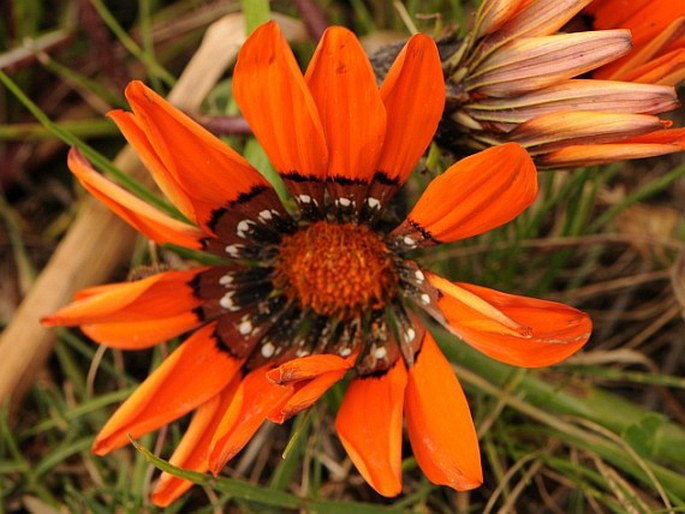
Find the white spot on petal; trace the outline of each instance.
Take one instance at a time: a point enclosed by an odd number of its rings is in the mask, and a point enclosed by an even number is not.
[[[274,355],[276,347],[270,342],[267,342],[267,343],[263,345],[261,349],[261,353],[265,358],[269,358]]]
[[[240,253],[240,249],[244,248],[244,245],[234,244],[233,245],[229,245],[225,247],[225,252],[232,257],[238,257]]]
[[[271,212],[267,209],[263,210],[258,214],[258,216],[259,218],[263,220],[271,220],[273,217]]]
[[[298,195],[297,199],[298,197],[299,202],[304,203],[311,203],[312,199],[311,196],[304,194],[300,194],[302,195]]]
[[[416,246],[416,242],[413,238],[409,236],[405,236],[403,239],[403,243],[408,247],[412,248]]]
[[[376,359],[384,359],[387,355],[387,349],[383,346],[374,350],[373,354]]]
[[[249,319],[244,321],[243,321],[239,324],[238,329],[239,333],[242,335],[247,335],[252,331],[253,327],[253,326],[250,320]]]
[[[236,229],[237,235],[242,238],[246,237],[247,233],[250,229],[250,226],[255,224],[255,222],[250,220],[242,220],[237,224]]]
[[[427,293],[423,293],[420,297],[422,303],[427,305],[428,304],[431,302],[431,298],[430,297]]]
[[[234,280],[234,278],[232,274],[228,273],[224,275],[219,279],[219,284],[224,286],[228,286],[232,284]]]
[[[415,273],[415,279],[420,283],[424,281],[425,280],[425,276],[423,272],[420,270],[416,270]]]
[[[414,340],[416,336],[416,333],[414,329],[410,327],[405,331],[406,340],[410,342]]]
[[[379,200],[375,198],[371,197],[370,197],[366,200],[368,205],[371,209],[376,209],[380,208],[381,204]]]
[[[236,291],[230,291],[224,295],[221,299],[219,303],[222,308],[232,311],[236,311],[240,309],[235,303],[232,298]]]
[[[344,207],[349,207],[352,203],[352,201],[348,198],[343,198],[345,197],[335,200],[337,201],[335,202]]]

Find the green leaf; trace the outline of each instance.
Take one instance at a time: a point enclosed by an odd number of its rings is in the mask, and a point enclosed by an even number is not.
[[[400,509],[374,505],[365,503],[338,501],[331,501],[303,498],[273,489],[252,484],[244,481],[222,477],[217,479],[210,475],[187,470],[177,467],[158,457],[132,439],[131,443],[145,458],[149,462],[159,469],[172,475],[192,482],[196,484],[211,487],[218,491],[230,494],[236,499],[253,502],[260,505],[290,509],[311,513],[344,514],[376,514],[396,512],[404,512]]]
[[[657,445],[657,437],[664,422],[664,418],[654,413],[649,413],[637,422],[627,426],[620,436],[642,457],[653,457]]]

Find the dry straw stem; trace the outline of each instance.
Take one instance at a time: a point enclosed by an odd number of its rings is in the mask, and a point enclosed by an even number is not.
[[[0,336],[0,404],[11,399],[14,408],[34,380],[36,373],[47,359],[56,337],[55,332],[41,326],[39,319],[70,301],[76,290],[106,281],[114,270],[130,258],[136,235],[135,231],[90,196],[84,202],[75,221],[16,312],[11,322]],[[245,24],[242,14],[231,14],[222,18],[210,26],[200,46],[169,95],[171,102],[185,111],[196,112],[202,101],[234,59],[245,38]],[[130,147],[126,147],[115,159],[114,164],[140,182],[149,180]],[[301,23],[290,18],[274,16],[288,39],[300,39],[305,37],[305,30]]]

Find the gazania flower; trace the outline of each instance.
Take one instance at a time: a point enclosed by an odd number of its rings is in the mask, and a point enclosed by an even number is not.
[[[506,142],[518,142],[530,152],[539,167],[552,168],[590,165],[624,159],[646,157],[681,151],[685,146],[685,130],[663,130],[672,124],[658,118],[656,114],[671,110],[679,105],[675,91],[671,86],[579,78],[584,74],[608,64],[631,50],[630,30],[619,29],[566,33],[558,33],[591,0],[484,0],[478,10],[473,28],[463,41],[453,46],[444,62],[448,87],[446,110],[439,137],[442,143],[452,148],[474,147],[479,149]],[[616,4],[620,2],[597,0],[593,5]]]
[[[110,113],[167,196],[192,223],[170,218],[97,174],[76,149],[69,153],[69,167],[89,191],[153,241],[203,250],[224,258],[226,264],[160,273],[135,282],[107,285],[80,291],[75,302],[44,320],[50,325],[78,325],[94,340],[115,348],[142,349],[190,331],[185,340],[117,410],[96,438],[92,450],[101,456],[128,443],[128,435],[138,437],[195,410],[194,418],[169,462],[190,469],[218,473],[267,419],[279,423],[313,404],[328,388],[348,374],[352,377],[335,424],[341,442],[362,476],[382,495],[393,496],[401,492],[401,450],[403,418],[418,465],[431,481],[461,490],[477,487],[482,481],[478,442],[464,394],[451,368],[423,324],[427,314],[482,352],[511,365],[534,367],[556,363],[578,350],[588,339],[592,325],[586,314],[561,304],[511,295],[478,286],[452,282],[421,267],[407,256],[411,250],[466,238],[508,222],[533,202],[537,192],[536,170],[524,149],[513,143],[490,149],[460,161],[432,182],[406,219],[389,232],[386,208],[428,145],[442,113],[444,98],[441,64],[434,42],[423,34],[412,37],[397,58],[379,90],[371,67],[353,33],[333,27],[324,34],[304,77],[275,23],[259,27],[241,49],[233,78],[234,98],[293,197],[293,210],[283,206],[270,185],[248,162],[137,81],[125,91],[133,112]],[[192,484],[163,473],[152,496],[155,504],[168,505]]]
[[[676,85],[685,79],[685,2],[670,0],[595,0],[584,9],[585,19],[596,29],[626,28],[632,32],[633,50],[623,57],[604,66],[593,72],[594,77],[654,84]]]

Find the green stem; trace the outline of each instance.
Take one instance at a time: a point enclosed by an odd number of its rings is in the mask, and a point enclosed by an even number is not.
[[[129,52],[146,65],[149,70],[151,75],[155,75],[162,79],[168,86],[173,86],[176,81],[175,77],[171,74],[158,63],[151,54],[144,52],[138,45],[127,33],[101,0],[89,0],[109,29],[114,33],[121,43]]]
[[[245,20],[246,30],[246,34],[251,34],[257,27],[270,20],[270,9],[268,0],[242,0],[242,9]]]
[[[0,71],[0,80],[20,101],[43,126],[69,146],[73,146],[77,148],[95,165],[108,173],[132,192],[148,203],[175,217],[180,218],[178,211],[166,203],[112,164],[110,160],[86,144],[72,133],[53,121],[30,99],[26,96],[18,85],[4,72]]]

